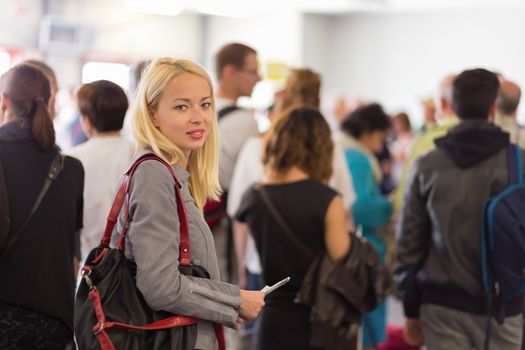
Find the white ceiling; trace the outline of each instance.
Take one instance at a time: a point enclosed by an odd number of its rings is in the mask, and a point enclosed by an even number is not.
[[[302,12],[318,14],[341,15],[353,13],[385,13],[410,12],[461,11],[490,11],[510,9],[525,9],[525,0],[45,0],[50,11],[60,13],[63,7],[96,7],[110,3],[114,6],[129,10],[133,7],[134,11],[154,13],[168,15],[175,15],[181,12],[200,13],[232,17],[252,17],[261,14],[267,14],[289,12]],[[0,4],[18,4],[15,8],[33,9],[36,4],[44,0],[0,0]]]
[[[443,11],[464,11],[485,10],[489,11],[503,9],[514,8],[525,9],[525,1],[521,0],[304,0],[297,2],[303,11],[319,13],[335,14],[357,12],[411,12],[415,11],[420,12]],[[273,0],[269,0],[272,2],[279,2]]]
[[[258,14],[279,13],[292,11],[322,14],[339,15],[354,13],[377,13],[410,12],[457,11],[490,11],[504,9],[525,9],[525,0],[519,0],[258,0],[134,0],[123,0],[129,2],[143,2],[145,6],[167,6],[181,9],[186,12],[194,12],[231,17],[252,17]]]

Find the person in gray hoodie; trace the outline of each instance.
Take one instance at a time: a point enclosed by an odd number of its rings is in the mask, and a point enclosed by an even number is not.
[[[491,123],[494,117],[499,84],[497,75],[484,69],[474,69],[461,72],[453,82],[453,107],[461,122],[445,136],[435,140],[437,148],[416,161],[412,169],[398,223],[397,261],[394,267],[398,289],[402,299],[407,320],[406,339],[412,344],[424,342],[429,350],[481,349],[485,340],[486,314],[487,307],[482,283],[480,230],[484,205],[490,197],[502,191],[508,184],[506,148],[509,144],[509,135]],[[500,324],[492,317],[491,349],[521,349],[523,318],[523,297],[517,297],[507,302],[504,324]]]

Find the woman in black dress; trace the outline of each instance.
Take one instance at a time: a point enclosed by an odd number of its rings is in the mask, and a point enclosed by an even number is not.
[[[78,231],[82,225],[82,201],[84,174],[81,162],[73,158],[60,156],[55,143],[55,135],[49,109],[51,93],[50,82],[42,72],[33,66],[22,64],[9,69],[1,78],[0,119],[0,162],[5,180],[0,185],[0,195],[7,195],[8,213],[0,213],[9,218],[9,228],[0,238],[0,349],[62,349],[73,345],[73,302],[78,251]],[[53,178],[46,190],[42,191],[51,173]]]
[[[287,110],[271,132],[264,149],[263,160],[265,167],[265,178],[263,182],[252,186],[244,195],[236,219],[247,224],[253,236],[260,254],[265,284],[271,285],[288,276],[292,277],[290,283],[266,296],[266,306],[261,315],[259,327],[256,337],[256,349],[272,349],[303,350],[309,348],[310,327],[309,320],[309,308],[294,301],[304,276],[316,254],[325,250],[334,261],[343,257],[348,250],[350,243],[349,232],[341,196],[325,184],[332,173],[332,159],[333,145],[329,128],[323,116],[316,109],[303,107]],[[275,210],[285,223],[281,225],[270,207]]]

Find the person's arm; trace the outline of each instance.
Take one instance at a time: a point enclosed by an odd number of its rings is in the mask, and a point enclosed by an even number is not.
[[[249,232],[247,224],[234,220],[233,224],[233,228],[235,248],[237,260],[238,272],[238,283],[239,287],[244,288],[247,286],[247,274],[245,264],[246,251]]]
[[[228,191],[227,212],[230,217],[234,217],[241,204],[242,196],[251,185],[261,180],[264,175],[261,159],[262,140],[256,138],[252,138],[247,140],[243,146],[235,164],[232,180]]]
[[[228,215],[233,218],[241,206],[243,201],[243,196],[249,187],[256,182],[261,180],[264,174],[260,156],[262,146],[262,142],[260,138],[252,138],[246,141],[241,151],[235,166],[234,174],[230,186],[228,197]],[[237,220],[234,220],[233,227],[234,240],[237,259],[238,275],[238,285],[242,288],[247,286],[247,272],[245,264],[245,259],[250,231],[247,225]]]
[[[179,241],[179,227],[173,178],[163,165],[155,161],[146,161],[139,166],[133,177],[130,201],[130,223],[127,248],[137,265],[136,283],[149,306],[155,310],[162,310],[176,314],[191,316],[228,325],[235,325],[239,316],[250,319],[256,316],[257,307],[262,307],[262,297],[254,294],[245,294],[243,298],[238,287],[225,282],[183,275],[178,271]]]
[[[417,273],[424,263],[426,259],[431,243],[431,223],[429,215],[426,208],[426,200],[425,195],[422,191],[421,181],[419,171],[419,162],[416,161],[409,177],[408,185],[401,213],[398,222],[396,237],[398,237],[396,244],[397,249],[396,260],[394,266],[394,273],[396,277],[397,289],[399,295],[403,302],[405,315],[410,319],[416,319],[419,317],[420,295],[420,290],[417,279]]]
[[[345,158],[343,149],[335,142],[333,158],[333,174],[330,180],[329,185],[341,194],[345,210],[347,225],[349,231],[355,231],[352,215],[352,206],[356,199],[356,195],[353,183]]]
[[[333,198],[328,207],[325,219],[325,243],[328,255],[332,261],[337,261],[343,257],[347,253],[350,248],[350,239],[345,216],[345,210],[343,206],[342,198],[338,195]]]
[[[376,227],[381,226],[389,222],[392,212],[392,207],[387,197],[383,196],[380,192],[377,184],[375,181],[371,165],[368,159],[365,155],[355,152],[347,152],[347,160],[357,197],[353,205],[352,210],[355,222],[365,226]]]
[[[78,198],[76,207],[75,230],[73,238],[74,255],[73,260],[73,268],[75,279],[78,277],[78,273],[82,259],[86,259],[86,257],[82,257],[81,250],[81,241],[80,237],[83,226],[83,221],[84,205],[83,201],[84,185],[84,177],[85,179],[84,169],[81,163],[77,160],[78,164],[80,168],[80,173],[78,181],[79,185],[78,194]]]
[[[335,144],[334,148],[333,157],[333,173],[329,183],[330,186],[341,194],[343,200],[343,204],[346,209],[351,210],[352,206],[356,199],[356,192],[354,188],[354,184],[347,164],[345,156],[344,151],[341,147]]]

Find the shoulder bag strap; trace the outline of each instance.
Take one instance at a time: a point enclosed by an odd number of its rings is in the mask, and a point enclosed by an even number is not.
[[[509,184],[523,184],[523,172],[521,154],[521,149],[519,145],[508,144],[507,149],[507,158],[509,178]]]
[[[129,209],[130,186],[132,177],[138,165],[147,160],[154,160],[163,164],[170,172],[175,182],[177,209],[180,225],[179,263],[183,266],[191,266],[191,259],[189,235],[186,206],[185,205],[180,190],[181,185],[175,173],[170,165],[156,154],[148,153],[137,159],[130,167],[123,176],[118,190],[115,196],[113,204],[107,219],[107,223],[105,229],[101,242],[101,246],[105,248],[109,247],[113,230],[118,220],[118,217],[125,199],[126,199],[126,207],[124,225],[123,231],[120,234],[118,246],[121,251],[124,252],[125,246],[125,238],[129,224],[128,219]]]
[[[14,234],[8,242],[2,254],[4,257],[10,251],[17,241],[20,235],[24,230],[39,207],[49,188],[51,184],[58,176],[63,169],[64,159],[64,155],[58,153],[55,157],[52,162],[47,176],[36,200],[34,203],[30,213],[27,217],[20,229]]]
[[[258,185],[258,190],[261,195],[261,197],[266,206],[269,210],[272,215],[279,225],[290,239],[294,242],[296,246],[300,248],[307,256],[311,257],[316,256],[314,252],[299,240],[299,239],[294,233],[276,209],[270,199],[266,192],[266,191],[262,185]]]
[[[218,119],[219,121],[223,119],[226,115],[240,109],[237,105],[230,105],[220,109],[217,113]]]
[[[138,158],[124,174],[120,184],[111,209],[107,219],[106,227],[100,245],[104,248],[108,248],[110,243],[113,230],[125,199],[126,199],[126,205],[124,221],[124,228],[120,235],[118,245],[119,249],[123,252],[125,251],[125,237],[128,229],[128,225],[130,186],[132,177],[138,165],[147,160],[156,160],[163,164],[169,171],[174,179],[176,195],[177,209],[180,225],[179,264],[182,266],[191,266],[191,258],[189,233],[186,208],[180,191],[181,185],[177,177],[170,164],[165,161],[154,153],[148,153]],[[135,327],[135,329],[163,329],[168,326],[172,327],[171,322],[178,322],[182,320],[188,324],[194,324],[198,319],[192,317],[180,316],[176,316],[141,327]],[[216,336],[219,346],[219,350],[226,350],[223,328],[222,325],[213,323]],[[116,327],[120,327],[131,328],[127,325],[113,323],[112,325]],[[186,325],[184,324],[177,324],[180,326]]]

